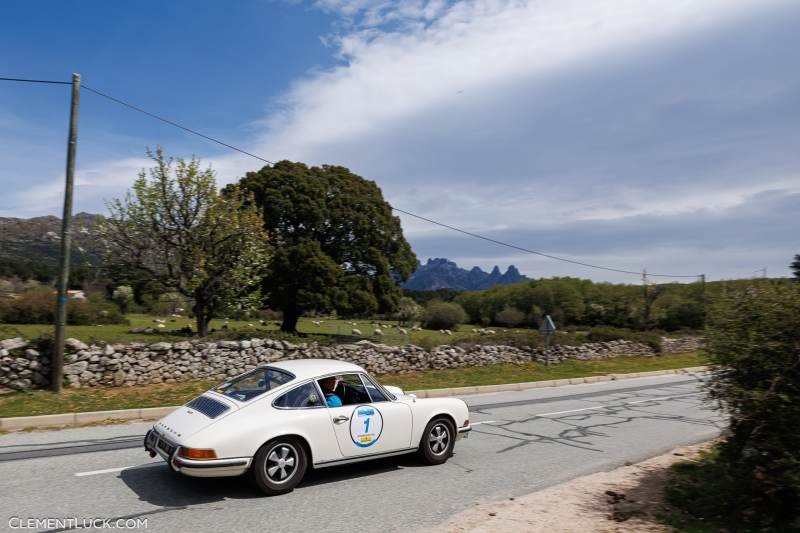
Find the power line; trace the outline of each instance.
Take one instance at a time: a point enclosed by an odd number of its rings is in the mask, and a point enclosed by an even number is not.
[[[499,245],[528,253],[545,257],[551,259],[574,264],[586,267],[621,273],[636,275],[641,276],[642,272],[632,271],[592,264],[553,255],[529,249],[478,234],[428,218],[394,207],[394,210],[424,221],[479,239]],[[683,275],[655,274],[647,272],[646,276],[653,276],[675,278],[695,278],[701,275]]]
[[[519,246],[469,231],[392,206],[393,210],[444,228],[478,239],[523,252],[548,258],[554,260],[596,269],[640,276],[642,272],[621,269],[588,263],[553,255]],[[267,159],[187,127],[130,103],[100,91],[84,84],[82,87],[91,92],[106,99],[197,136],[271,165],[276,164]],[[28,80],[12,78],[0,78],[5,81],[21,81],[39,83],[69,84],[69,82],[42,80]],[[647,276],[674,278],[697,278],[703,275],[677,275],[654,273],[648,273]]]
[[[0,81],[7,81],[16,82],[31,83],[50,84],[71,85],[71,82],[65,81],[50,80],[30,79],[18,78],[0,77]]]
[[[84,84],[82,87],[87,90],[102,97],[121,105],[173,126],[187,132],[228,148],[272,165],[274,165],[273,162],[254,154],[199,132],[168,119],[145,110],[139,107],[99,91]]]

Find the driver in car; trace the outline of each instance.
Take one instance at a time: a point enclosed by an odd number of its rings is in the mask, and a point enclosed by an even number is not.
[[[325,400],[328,407],[338,407],[343,405],[341,400],[335,392],[337,381],[336,377],[333,376],[321,379],[318,382],[325,397]]]

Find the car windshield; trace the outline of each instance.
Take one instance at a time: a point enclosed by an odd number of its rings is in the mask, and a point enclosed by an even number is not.
[[[267,367],[256,369],[241,375],[226,382],[212,389],[216,392],[243,402],[247,401],[260,395],[267,391],[287,383],[294,379],[293,375],[287,372],[273,368]]]

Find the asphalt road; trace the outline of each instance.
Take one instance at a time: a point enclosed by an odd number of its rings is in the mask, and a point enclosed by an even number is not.
[[[700,387],[702,376],[675,375],[467,397],[474,429],[469,438],[457,443],[454,456],[442,467],[423,466],[411,455],[311,472],[292,494],[271,498],[263,497],[242,478],[201,480],[174,475],[163,461],[150,459],[140,446],[142,435],[151,424],[143,423],[4,435],[0,437],[0,532],[20,524],[20,518],[120,518],[147,519],[147,531],[272,531],[413,531],[442,522],[449,516],[479,502],[525,494],[582,475],[605,470],[663,453],[674,447],[706,440],[719,435],[725,420],[706,403]],[[52,524],[38,530],[64,531]]]

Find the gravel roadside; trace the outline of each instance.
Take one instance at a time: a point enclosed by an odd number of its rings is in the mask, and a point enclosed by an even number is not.
[[[550,533],[583,532],[668,532],[672,529],[655,521],[652,514],[663,506],[663,491],[670,465],[692,459],[715,442],[709,442],[677,448],[666,454],[635,464],[579,478],[520,497],[502,501],[479,503],[475,507],[452,516],[448,521],[428,531],[436,533],[492,533],[545,532]]]

